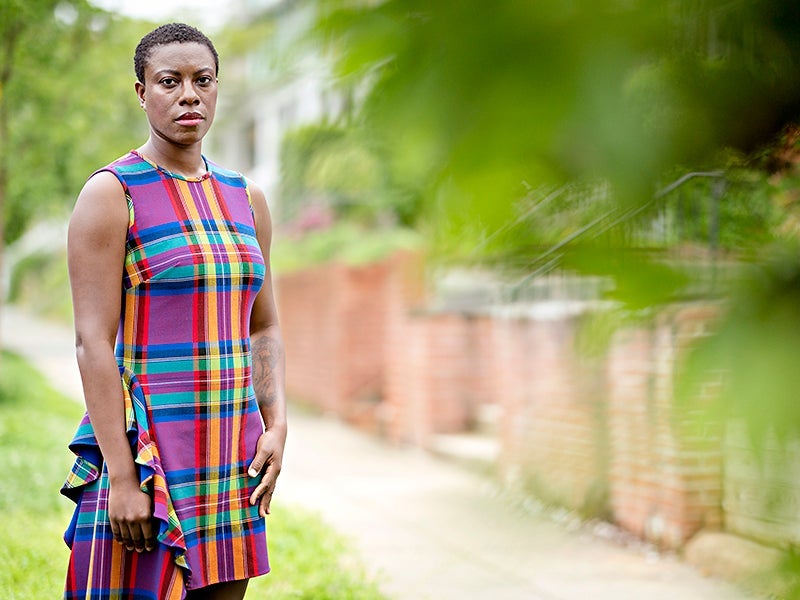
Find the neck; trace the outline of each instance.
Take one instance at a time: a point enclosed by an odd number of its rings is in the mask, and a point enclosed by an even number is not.
[[[206,167],[202,155],[202,148],[200,143],[185,147],[181,147],[171,144],[167,147],[152,137],[138,149],[139,152],[160,166],[169,171],[187,177],[202,177],[206,172]]]

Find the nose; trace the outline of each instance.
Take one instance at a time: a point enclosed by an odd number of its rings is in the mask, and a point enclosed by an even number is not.
[[[195,89],[192,81],[184,81],[182,85],[180,101],[180,105],[194,105],[199,104],[200,100],[199,96]]]

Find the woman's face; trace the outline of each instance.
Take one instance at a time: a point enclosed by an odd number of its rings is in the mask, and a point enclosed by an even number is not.
[[[217,82],[214,56],[205,45],[193,42],[181,43],[176,42],[155,47],[151,52],[145,64],[145,82],[136,82],[136,90],[142,106],[146,112],[152,135],[172,144],[184,147],[199,143],[210,128],[214,117],[217,98]]]

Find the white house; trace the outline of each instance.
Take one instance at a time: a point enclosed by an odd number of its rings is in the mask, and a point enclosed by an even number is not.
[[[326,116],[334,117],[341,113],[343,105],[342,95],[333,89],[331,67],[322,56],[321,49],[305,40],[304,36],[315,17],[316,3],[305,0],[237,0],[237,7],[232,11],[231,24],[250,31],[264,31],[264,36],[256,39],[247,55],[223,60],[221,67],[221,87],[217,120],[210,136],[211,154],[221,162],[243,172],[263,188],[273,211],[279,212],[278,197],[280,174],[279,150],[283,133],[300,125],[317,121]]]

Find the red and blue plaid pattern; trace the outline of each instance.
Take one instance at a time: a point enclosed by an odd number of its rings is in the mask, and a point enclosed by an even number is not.
[[[78,456],[61,492],[77,501],[77,508],[64,538],[72,549],[65,594],[66,599],[180,599],[187,590],[268,573],[265,522],[247,501],[258,481],[245,473],[263,427],[250,379],[249,320],[253,302],[264,281],[265,265],[255,235],[255,224],[245,179],[208,161],[207,175],[191,180],[166,172],[133,151],[104,169],[115,174],[125,188],[130,216],[122,288],[123,302],[116,350],[126,406],[128,434],[143,490],[152,494],[159,531],[157,550],[140,554],[129,552],[113,540],[106,513],[108,490],[107,477],[88,414],[84,418],[70,447]]]

